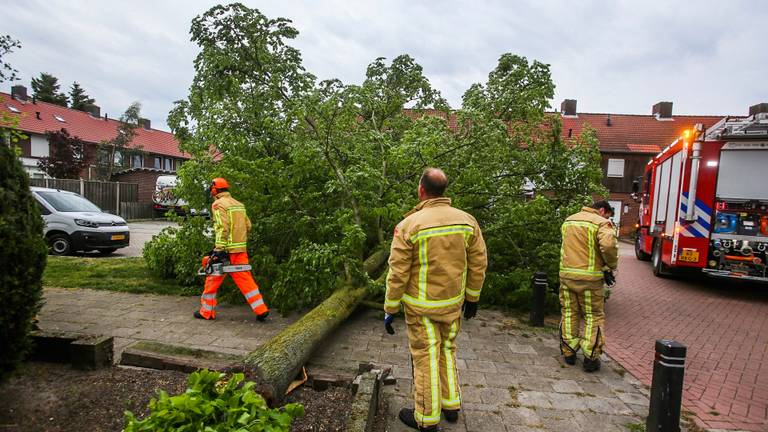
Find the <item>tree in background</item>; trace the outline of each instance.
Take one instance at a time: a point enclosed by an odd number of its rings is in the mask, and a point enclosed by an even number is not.
[[[545,268],[555,280],[560,237],[559,227],[564,217],[602,191],[599,153],[593,133],[585,133],[577,140],[561,141],[559,118],[545,114],[554,91],[548,65],[505,53],[485,83],[472,85],[464,96],[462,107],[453,112],[430,84],[421,67],[411,56],[401,55],[389,62],[379,57],[368,66],[362,85],[345,84],[335,79],[319,81],[303,67],[300,52],[287,43],[298,34],[287,19],[271,19],[238,3],[216,6],[192,21],[192,38],[200,47],[189,97],[177,102],[167,121],[184,149],[193,157],[180,168],[180,193],[196,209],[207,205],[201,186],[217,175],[229,179],[234,194],[246,205],[254,223],[248,250],[273,305],[282,309],[310,306],[324,299],[342,282],[359,284],[369,281],[362,269],[363,258],[387,247],[394,226],[416,202],[416,184],[424,166],[443,167],[451,181],[448,191],[456,206],[477,216],[486,233],[491,260],[487,302],[510,306],[518,305],[527,295],[531,274]]]
[[[42,275],[46,262],[47,251],[43,236],[43,226],[42,219],[29,187],[29,180],[14,150],[6,145],[0,143],[0,236],[3,240],[0,246],[0,257],[6,265],[0,275],[0,287],[2,287],[3,299],[0,303],[0,372],[0,381],[6,378],[28,352],[31,341],[29,334],[32,329],[32,319],[41,307],[42,287]],[[14,70],[0,58],[0,82],[13,78]],[[14,130],[18,117],[0,119],[0,129],[7,131]],[[18,42],[7,45],[8,37],[1,37],[0,56],[4,56],[12,47],[19,47]]]
[[[31,86],[33,90],[33,94],[36,100],[47,102],[62,106],[67,107],[68,99],[66,95],[60,91],[60,86],[56,77],[47,73],[41,73],[38,78],[32,78],[31,82]]]
[[[63,128],[58,131],[48,131],[46,134],[50,150],[50,155],[39,159],[37,166],[49,176],[54,178],[71,179],[79,178],[83,169],[87,168],[89,162],[91,157],[88,145],[81,140],[76,136],[72,137],[66,129]]]
[[[133,143],[139,123],[141,106],[139,102],[133,102],[120,117],[116,135],[113,139],[106,141],[102,141],[99,145],[97,159],[97,175],[104,180],[111,180],[113,174],[119,169],[128,164],[132,155],[141,153],[141,148],[131,144]]]
[[[84,89],[76,82],[74,82],[70,90],[69,94],[70,108],[82,111],[86,111],[85,110],[87,106],[92,104],[96,101],[92,98],[91,98],[86,94]]]
[[[21,43],[17,40],[13,39],[10,35],[0,35],[0,82],[9,81],[13,81],[17,79],[16,75],[18,71],[11,66],[5,59],[5,57],[16,49],[21,49]]]

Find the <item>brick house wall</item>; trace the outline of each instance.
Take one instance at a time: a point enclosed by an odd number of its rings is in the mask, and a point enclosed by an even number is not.
[[[601,152],[602,159],[601,163],[603,172],[603,184],[609,191],[608,201],[620,201],[622,204],[621,208],[614,209],[620,213],[619,235],[623,237],[630,236],[635,232],[635,225],[639,220],[639,204],[631,196],[633,181],[644,174],[646,163],[654,156],[650,154],[625,153],[617,152]],[[623,175],[620,177],[613,177],[608,175],[608,164],[611,159],[623,161]]]

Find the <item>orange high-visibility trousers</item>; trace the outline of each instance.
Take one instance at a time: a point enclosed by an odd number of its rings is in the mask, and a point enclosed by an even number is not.
[[[258,284],[254,280],[250,271],[242,271],[244,272],[229,273],[255,314],[260,316],[268,312],[269,310],[265,303],[259,290]],[[217,303],[216,294],[226,275],[210,275],[206,277],[205,285],[201,300],[200,314],[207,319],[215,318],[215,314]],[[247,253],[229,253],[230,264],[235,265],[250,264]]]

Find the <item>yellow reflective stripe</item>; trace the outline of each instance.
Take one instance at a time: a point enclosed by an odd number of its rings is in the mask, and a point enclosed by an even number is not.
[[[240,243],[227,243],[227,247],[233,247],[246,246],[247,244],[247,242],[242,242]]]
[[[561,287],[562,292],[563,296],[564,309],[565,313],[562,319],[563,319],[565,329],[566,337],[566,342],[570,347],[570,339],[572,338],[572,334],[571,321],[573,312],[572,307],[570,301],[570,294],[566,287]]]
[[[451,344],[456,336],[457,330],[457,325],[455,320],[451,325],[448,338],[444,343],[444,354],[446,361],[446,371],[449,396],[450,399],[442,401],[445,407],[453,407],[457,404],[460,404],[460,399],[458,393],[458,389],[456,385],[456,374],[455,365],[452,353],[451,352]]]
[[[566,221],[563,223],[563,227],[568,226],[575,226],[588,228],[592,228],[597,229],[598,225],[594,223],[586,221]]]
[[[474,297],[479,297],[481,293],[481,290],[475,290],[468,288],[466,290],[466,294],[467,294]]]
[[[566,226],[564,223],[561,227],[561,241],[560,262],[560,266],[561,270],[564,267],[563,262],[564,264],[565,238]]]
[[[421,300],[411,296],[407,294],[403,294],[402,301],[409,305],[414,306],[428,308],[440,308],[452,306],[457,304],[463,301],[465,293],[463,290],[459,295],[448,299],[442,300]]]
[[[423,316],[422,319],[427,335],[429,347],[428,349],[429,353],[430,371],[430,398],[431,406],[429,415],[420,415],[415,411],[415,419],[423,425],[426,425],[439,422],[441,413],[440,406],[439,371],[439,361],[437,351],[437,345],[438,343],[434,326],[426,316]]]
[[[580,269],[570,268],[560,268],[560,272],[563,273],[568,273],[576,275],[598,276],[602,276],[603,275],[602,271],[593,271]]]
[[[422,230],[410,238],[412,243],[415,243],[416,241],[431,237],[458,234],[468,235],[474,233],[473,227],[466,225],[449,225]]]
[[[401,302],[400,300],[394,300],[386,299],[385,302],[385,307],[393,308],[398,307],[400,306]]]
[[[593,353],[591,352],[587,352],[589,343],[591,343],[594,319],[592,313],[592,306],[591,291],[587,289],[584,292],[585,316],[585,334],[583,340],[586,341],[586,347],[583,347],[584,353],[591,357]]]
[[[419,261],[420,265],[419,278],[419,299],[423,300],[427,299],[426,287],[427,281],[428,268],[427,245],[428,242],[426,238],[419,241]]]
[[[216,247],[226,245],[222,238],[223,232],[221,218],[218,209],[214,210],[215,224],[215,243]]]
[[[589,251],[588,270],[591,271],[595,271],[595,247],[594,242],[595,238],[596,228],[590,228],[588,231],[588,247]]]

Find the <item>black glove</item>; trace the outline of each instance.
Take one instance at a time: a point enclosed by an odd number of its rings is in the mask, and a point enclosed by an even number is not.
[[[605,285],[609,287],[611,287],[615,285],[616,281],[615,275],[614,275],[613,271],[609,270],[603,272],[603,277]]]
[[[394,319],[394,314],[385,313],[384,321],[385,327],[386,332],[390,335],[396,334],[395,333],[395,331],[392,325],[392,323]]]
[[[462,309],[464,313],[464,318],[468,320],[473,318],[475,317],[477,313],[478,303],[476,302],[471,302],[465,301],[463,304]]]
[[[213,263],[223,263],[229,261],[229,255],[227,251],[223,250],[213,250],[210,254],[210,262]]]

